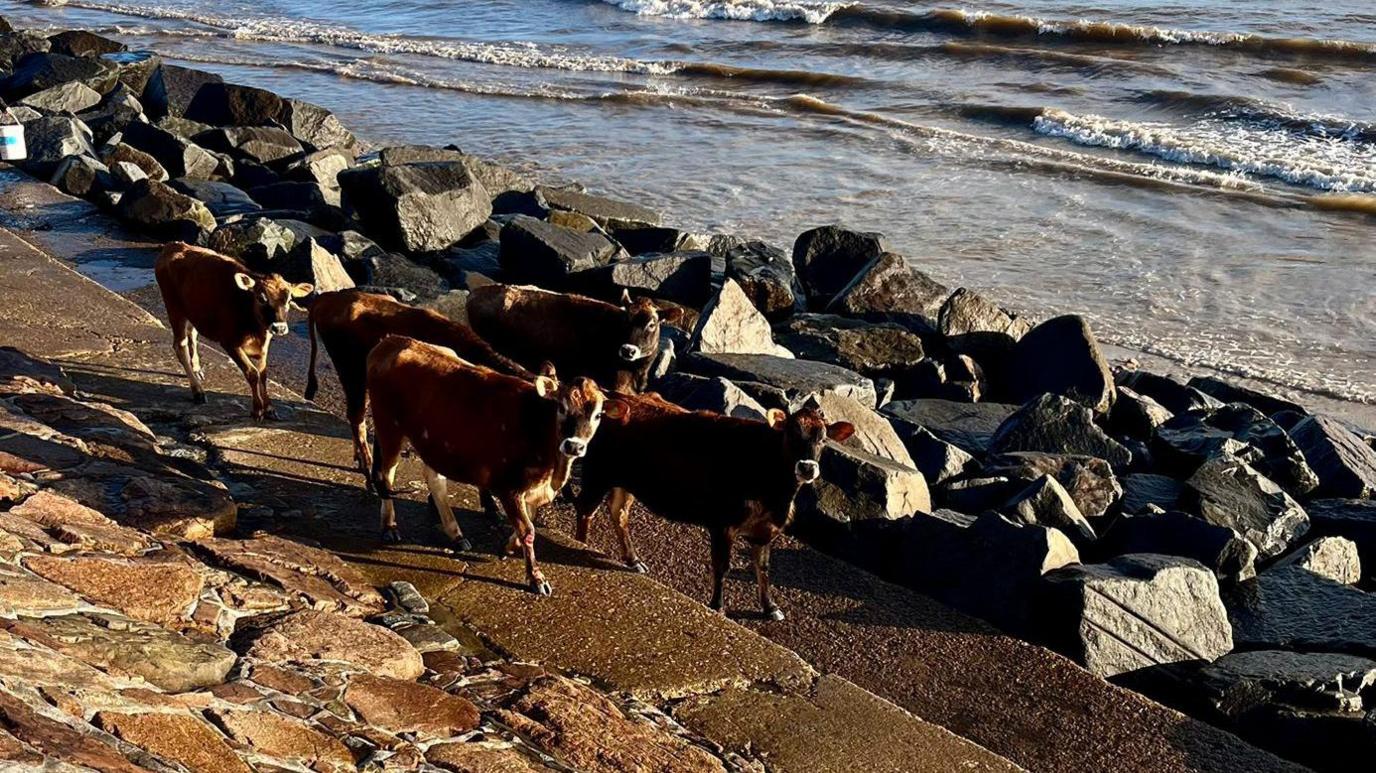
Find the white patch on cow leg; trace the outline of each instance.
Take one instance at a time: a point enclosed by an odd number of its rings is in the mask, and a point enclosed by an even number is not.
[[[428,466],[423,466],[423,474],[432,499],[439,514],[442,530],[449,539],[456,542],[463,538],[462,533],[447,499],[447,483],[446,479]]]
[[[382,530],[385,531],[395,528],[396,524],[396,516],[394,503],[391,498],[381,499],[380,518],[380,525]]]
[[[192,368],[194,369],[198,389],[203,389],[205,379],[205,375],[201,365],[201,361],[199,355],[199,338],[198,331],[193,327],[189,327],[190,351]]]

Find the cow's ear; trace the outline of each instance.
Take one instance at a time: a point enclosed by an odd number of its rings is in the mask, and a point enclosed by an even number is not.
[[[234,276],[234,282],[241,290],[248,291],[252,291],[256,284],[256,280],[251,276],[242,272],[237,272]]]
[[[777,429],[783,426],[787,419],[787,415],[783,410],[776,408],[770,408],[766,414],[766,420],[771,427]]]
[[[309,283],[300,283],[292,286],[291,291],[291,296],[294,298],[303,298],[308,296],[316,290],[313,285]]]
[[[659,314],[661,321],[669,324],[676,325],[680,323],[684,316],[684,312],[682,308],[676,307],[668,307],[670,308],[660,310]]]
[[[830,424],[827,428],[827,435],[829,439],[838,442],[843,442],[850,437],[856,429],[852,423],[843,421]]]
[[[537,376],[534,382],[535,389],[538,395],[543,398],[550,398],[558,391],[558,384],[556,380],[547,376]]]
[[[624,288],[623,289],[620,299],[620,305],[624,308],[628,308],[634,304],[628,289]]]
[[[603,413],[605,417],[619,422],[623,422],[628,419],[631,411],[630,406],[621,400],[609,399],[604,402],[603,407]]]
[[[552,379],[557,379],[557,372],[556,367],[549,359],[542,362],[537,374]]]

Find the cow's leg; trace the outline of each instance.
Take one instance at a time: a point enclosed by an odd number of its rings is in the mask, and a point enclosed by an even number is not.
[[[466,552],[473,549],[472,543],[462,533],[448,501],[447,480],[428,466],[423,466],[423,474],[430,493],[430,500],[439,516],[441,527],[445,534],[458,550]]]
[[[605,490],[596,486],[585,477],[577,495],[574,499],[574,506],[576,515],[575,530],[575,538],[581,542],[587,542],[588,534],[591,522],[606,495]]]
[[[732,537],[725,529],[713,529],[710,534],[711,538],[711,557],[713,576],[713,592],[709,606],[714,610],[719,611],[723,610],[724,581],[730,565]]]
[[[257,375],[259,398],[261,402],[264,419],[275,421],[278,417],[270,401],[268,394],[268,379],[267,372],[269,340],[265,340],[256,358],[255,364]]]
[[[752,547],[752,560],[755,571],[760,602],[763,614],[770,619],[778,621],[784,619],[784,613],[772,599],[769,574],[770,552],[770,543],[766,542],[762,544],[757,544]]]
[[[368,488],[373,487],[370,475],[372,460],[366,423],[368,397],[366,389],[366,368],[354,362],[355,353],[341,353],[336,357],[336,349],[346,344],[336,344],[332,341],[327,341],[326,349],[330,352],[344,394],[347,420],[351,427],[354,439],[355,460],[363,474]]]
[[[403,439],[400,433],[380,427],[374,434],[374,443],[373,466],[371,472],[373,486],[381,500],[380,516],[381,522],[381,539],[385,542],[400,542],[400,534],[397,524],[394,500],[394,486],[396,471],[400,461]]]
[[[178,317],[172,317],[170,321],[173,337],[173,343],[174,351],[179,363],[183,368],[188,378],[194,403],[203,404],[206,400],[204,390],[203,378],[198,375],[198,369],[193,355],[196,332],[188,320]]]
[[[611,493],[611,497],[609,509],[614,521],[621,546],[623,561],[633,572],[644,573],[648,572],[648,567],[638,558],[633,547],[629,531],[629,521],[630,511],[635,499],[627,490],[619,488],[614,488]]]
[[[199,352],[199,335],[197,330],[193,326],[189,326],[189,344],[191,359],[191,365],[197,380],[200,384],[202,389],[206,377],[202,367]]]
[[[256,421],[263,419],[263,406],[260,399],[258,387],[258,378],[257,369],[252,357],[242,348],[236,348],[230,352],[231,358],[240,369],[251,391],[252,407],[251,417]]]
[[[503,514],[496,497],[487,489],[479,489],[480,498],[484,511],[495,520],[499,521],[503,518]]]
[[[515,530],[513,537],[518,539],[525,555],[528,585],[531,591],[539,595],[551,595],[552,589],[538,565],[535,554],[535,544],[536,532],[531,516],[529,505],[521,494],[503,494],[502,504]]]

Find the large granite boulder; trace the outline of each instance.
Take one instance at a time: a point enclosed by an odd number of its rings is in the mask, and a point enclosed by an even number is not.
[[[1179,414],[1202,408],[1217,408],[1224,403],[1198,390],[1168,377],[1139,370],[1124,370],[1115,374],[1115,383],[1121,387],[1127,387],[1136,393],[1150,398],[1169,410],[1172,414]]]
[[[851,398],[868,407],[876,405],[877,395],[873,381],[852,371],[829,364],[764,354],[713,354],[697,352],[682,359],[682,368],[688,372],[706,376],[727,378],[747,389],[746,382],[764,385],[781,392],[788,402],[801,404],[807,397],[831,392]]]
[[[169,179],[167,171],[155,157],[122,141],[111,145],[107,145],[101,149],[101,160],[112,169],[121,163],[128,163],[132,164],[141,170],[145,176],[160,181],[165,181]]]
[[[49,182],[63,192],[76,197],[90,197],[101,192],[115,188],[115,182],[109,169],[103,164],[88,155],[73,155],[67,157],[58,165]]]
[[[1356,545],[1363,565],[1376,569],[1376,499],[1316,499],[1305,502],[1305,508],[1311,522],[1311,534],[1318,536],[1340,536],[1353,541]]]
[[[182,117],[193,99],[204,85],[223,82],[222,77],[213,73],[161,62],[149,79],[141,97],[151,119],[158,120],[168,116]]]
[[[1365,657],[1376,657],[1376,596],[1351,586],[1321,576],[1302,567],[1292,565],[1273,568],[1260,573],[1255,582],[1244,585],[1226,598],[1238,648],[1251,649],[1282,649],[1353,654]]]
[[[1025,404],[1005,420],[991,437],[988,451],[992,454],[1020,451],[1036,451],[1097,457],[1106,461],[1115,468],[1125,468],[1132,462],[1132,454],[1128,449],[1110,437],[1094,423],[1092,410],[1064,396],[1047,394]]]
[[[485,222],[491,213],[490,196],[462,163],[428,162],[393,166],[369,166],[352,168],[338,175],[344,203],[357,214],[370,236],[412,252],[438,251],[449,247]]]
[[[808,359],[832,363],[861,373],[873,379],[885,378],[895,382],[897,395],[907,397],[919,377],[919,368],[926,355],[922,340],[918,335],[897,324],[871,323],[830,314],[798,314],[775,326],[775,338],[796,355]]]
[[[849,283],[842,287],[826,307],[828,312],[873,320],[897,322],[913,329],[926,330],[935,329],[940,309],[950,293],[950,289],[910,266],[905,258],[894,253],[885,252],[876,257],[861,269]]]
[[[356,287],[355,283],[344,267],[339,257],[324,247],[315,238],[308,238],[298,242],[279,260],[273,262],[270,267],[289,281],[311,283],[318,292],[328,292]]]
[[[610,299],[617,299],[623,290],[638,296],[645,296],[674,302],[700,309],[712,295],[712,270],[713,256],[704,252],[681,251],[665,253],[648,253],[581,272],[572,278],[572,282],[589,295]]]
[[[1087,517],[1096,518],[1105,515],[1122,495],[1123,490],[1108,463],[1101,459],[1089,456],[1022,451],[1000,454],[986,459],[981,474],[1005,477],[1030,484],[1047,474],[1062,485],[1079,510]]]
[[[1363,578],[1360,557],[1355,543],[1343,537],[1328,536],[1309,542],[1276,562],[1275,567],[1296,566],[1337,582],[1354,586]]]
[[[655,211],[639,205],[590,194],[567,188],[555,188],[537,185],[536,190],[539,201],[546,209],[573,212],[586,216],[603,228],[615,229],[638,225],[659,225],[661,216]]]
[[[959,447],[943,440],[921,426],[907,420],[890,416],[889,423],[913,460],[913,466],[922,473],[930,485],[936,486],[976,470],[978,464],[973,456]]]
[[[1127,387],[1117,386],[1116,397],[1110,410],[1108,426],[1115,433],[1121,436],[1145,442],[1152,440],[1158,429],[1171,419],[1174,414],[1152,398],[1139,394]]]
[[[1115,386],[1106,360],[1087,322],[1079,315],[1066,315],[1042,322],[1022,337],[1015,346],[1007,369],[1009,394],[1013,401],[1025,402],[1045,393],[1059,394],[1079,402],[1099,414],[1107,414],[1115,400]]]
[[[1241,403],[1250,405],[1269,417],[1285,412],[1306,416],[1308,412],[1297,403],[1271,394],[1213,377],[1205,376],[1199,376],[1189,379],[1188,386],[1225,403]]]
[[[42,33],[32,30],[5,30],[0,36],[0,67],[7,71],[12,70],[17,62],[30,54],[37,53],[46,53],[50,51],[51,43]]]
[[[1240,402],[1211,409],[1197,409],[1174,417],[1159,427],[1151,446],[1157,465],[1186,478],[1207,460],[1227,457],[1244,461],[1297,497],[1306,495],[1318,485],[1318,478],[1286,431],[1255,408]]]
[[[277,119],[294,137],[318,150],[329,148],[337,148],[347,151],[351,156],[358,143],[357,139],[338,119],[333,113],[322,107],[301,100],[288,98],[282,100],[282,107]]]
[[[8,100],[16,101],[32,94],[70,82],[79,82],[102,94],[110,90],[116,81],[116,72],[114,66],[96,59],[74,57],[52,53],[33,53],[15,62],[14,69],[0,81],[0,93]]]
[[[684,373],[671,373],[656,382],[654,388],[665,399],[691,410],[706,410],[731,416],[759,421],[767,421],[767,410],[757,401],[729,380],[720,377],[711,378]]]
[[[1094,554],[1105,558],[1135,553],[1157,553],[1190,558],[1213,570],[1220,580],[1231,583],[1255,577],[1256,547],[1229,528],[1215,525],[1188,513],[1169,511],[1124,516],[1114,521],[1094,546]]]
[[[943,302],[938,315],[938,330],[950,339],[977,334],[998,334],[1014,341],[1018,340],[1027,329],[1028,325],[980,294],[966,288],[958,288]]]
[[[281,98],[272,92],[263,89],[220,82],[208,82],[197,89],[183,115],[188,119],[212,126],[258,126],[275,119],[282,113],[283,102]]]
[[[296,158],[305,154],[300,142],[286,130],[270,126],[231,126],[211,129],[196,135],[191,139],[204,148],[225,153],[237,159],[246,159],[266,165]]]
[[[95,153],[89,128],[80,119],[53,115],[29,121],[24,125],[28,157],[22,164],[25,170],[38,177],[45,179],[51,177],[66,157],[76,155],[93,157]]]
[[[754,305],[771,320],[788,316],[803,305],[804,294],[788,254],[781,249],[760,241],[747,241],[724,248],[722,254],[726,263],[726,278],[736,281]]]
[[[1303,508],[1280,487],[1242,461],[1219,457],[1202,465],[1186,483],[1189,508],[1211,523],[1232,529],[1257,547],[1260,558],[1272,558],[1281,554],[1309,530],[1309,519]]]
[[[206,180],[176,179],[168,182],[170,187],[205,204],[215,218],[220,219],[236,215],[250,214],[261,211],[261,206],[245,193],[236,187],[225,182]]]
[[[186,139],[157,126],[136,122],[128,126],[121,136],[123,142],[152,156],[165,169],[168,176],[174,178],[209,179],[214,176],[219,165],[218,160],[205,149]]]
[[[1042,475],[1004,504],[1001,510],[1014,520],[1023,523],[1056,527],[1069,536],[1081,549],[1097,540],[1096,532],[1064,487],[1052,475]]]
[[[1177,509],[1185,490],[1183,483],[1177,479],[1164,475],[1149,473],[1135,473],[1121,477],[1123,492],[1121,500],[1121,511],[1128,514],[1137,514],[1147,512],[1153,508],[1168,511]]]
[[[35,92],[19,101],[19,104],[47,114],[62,114],[75,115],[98,105],[101,100],[101,94],[83,83],[75,80]]]
[[[546,287],[567,285],[571,274],[608,264],[617,253],[618,246],[600,234],[580,232],[524,215],[516,215],[501,229],[499,258],[501,267],[506,277],[513,281],[535,283]]]
[[[988,450],[995,431],[1018,410],[1018,406],[999,403],[971,403],[938,399],[918,399],[889,402],[879,410],[892,419],[905,421],[929,431],[939,438],[975,456],[983,456]]]
[[[1290,431],[1291,436],[1318,477],[1319,484],[1315,492],[1318,496],[1341,498],[1357,498],[1376,497],[1376,450],[1369,446],[1355,433],[1336,420],[1322,416],[1311,416],[1296,424]]]
[[[305,234],[300,235],[286,224],[270,218],[258,217],[238,220],[219,226],[210,237],[209,247],[216,251],[245,261],[251,265],[266,265],[287,255],[303,238],[313,238]]]
[[[877,257],[888,251],[884,237],[877,233],[860,232],[838,225],[828,225],[806,231],[795,240],[792,257],[797,275],[807,295],[808,305],[814,309],[821,310],[856,277],[858,273]]]
[[[122,43],[85,30],[68,30],[48,36],[52,53],[75,57],[87,57],[94,58],[107,54],[125,51],[127,47]]]
[[[1203,660],[1212,661],[1233,650],[1233,634],[1213,571],[1190,559],[1156,554],[1128,554],[1103,564],[1072,566],[1047,575],[1047,636],[1057,647],[1099,676],[1110,677],[1164,664]]]
[[[703,308],[691,337],[690,345],[693,350],[709,354],[756,354],[787,358],[792,358],[793,354],[786,348],[774,343],[768,319],[752,304],[736,281],[728,279],[710,302]]]
[[[122,219],[158,236],[194,243],[203,242],[216,227],[215,217],[205,204],[172,188],[168,184],[149,179],[145,179],[135,183],[125,192],[116,208],[116,214]]]

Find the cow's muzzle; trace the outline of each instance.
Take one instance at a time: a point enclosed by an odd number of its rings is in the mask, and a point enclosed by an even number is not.
[[[645,356],[640,347],[633,344],[625,344],[620,347],[619,354],[622,360],[628,362],[634,362],[641,359]]]
[[[809,484],[815,482],[820,476],[820,470],[818,462],[811,460],[801,460],[796,463],[795,468],[795,474],[800,483]]]
[[[278,336],[286,336],[290,332],[287,323],[283,322],[275,322],[271,324],[270,329],[273,335]]]
[[[560,450],[562,454],[574,458],[581,458],[586,454],[587,448],[587,441],[577,438],[566,438],[560,445]]]

